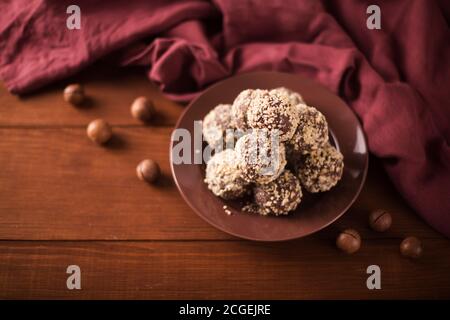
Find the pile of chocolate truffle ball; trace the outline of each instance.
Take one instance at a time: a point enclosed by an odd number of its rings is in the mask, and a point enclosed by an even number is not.
[[[103,119],[95,119],[88,124],[86,131],[88,138],[99,145],[105,145],[113,137],[113,130],[109,123]],[[156,112],[152,103],[145,97],[138,97],[133,102],[130,109],[131,114],[134,118],[146,123],[152,120]],[[136,170],[137,177],[141,180],[151,183],[155,183],[160,175],[160,169],[158,163],[151,159],[144,159],[137,165]],[[65,101],[75,106],[81,107],[87,101],[85,91],[82,85],[78,84],[69,84],[64,90],[63,96]]]
[[[315,108],[305,104],[301,95],[286,88],[282,87],[270,90],[248,89],[241,92],[235,99],[232,105],[220,104],[208,113],[203,120],[203,135],[213,153],[206,166],[205,183],[215,195],[227,200],[245,197],[251,200],[243,207],[244,211],[258,213],[262,215],[286,215],[296,209],[302,200],[303,189],[311,193],[324,192],[335,186],[342,177],[344,165],[342,154],[329,143],[328,125],[324,115]]]

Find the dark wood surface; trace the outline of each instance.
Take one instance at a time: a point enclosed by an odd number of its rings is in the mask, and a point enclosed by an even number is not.
[[[367,182],[359,198],[349,211],[333,225],[307,238],[281,243],[256,243],[238,239],[218,231],[196,216],[181,199],[171,178],[169,166],[169,141],[172,128],[183,107],[164,98],[155,86],[149,83],[142,71],[91,67],[80,75],[21,98],[11,95],[1,84],[0,91],[0,298],[184,298],[252,299],[357,298],[450,298],[450,242],[427,226],[405,203],[393,187],[376,158],[371,157]],[[154,100],[159,115],[151,125],[143,126],[129,115],[129,105],[137,95],[145,95]],[[87,123],[96,118],[104,118],[114,126],[114,139],[104,147],[95,146],[84,134]],[[345,256],[334,247],[334,240],[340,230],[350,227],[357,229],[363,237],[362,249],[353,256]],[[135,166],[143,158],[153,158],[160,163],[164,175],[158,185],[152,186],[139,181],[135,175]],[[84,84],[90,97],[89,105],[75,109],[62,100],[62,90],[69,81],[79,81]],[[367,225],[368,212],[382,207],[392,212],[394,220],[392,230],[382,234],[371,231]],[[425,252],[421,260],[413,261],[400,257],[399,247],[402,237],[415,235],[424,242]],[[79,265],[82,273],[82,290],[67,290],[66,285],[66,267],[73,264]],[[381,266],[382,290],[368,290],[366,286],[366,267],[374,264]]]

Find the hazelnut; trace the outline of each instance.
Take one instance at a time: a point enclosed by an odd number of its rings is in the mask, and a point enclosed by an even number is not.
[[[99,144],[101,144],[105,143],[111,138],[112,134],[112,129],[111,127],[105,120],[101,119],[97,119],[91,122],[90,122],[87,128],[87,134],[90,139],[95,142]]]
[[[400,251],[403,256],[410,258],[418,258],[422,255],[423,251],[422,243],[421,242],[418,238],[414,237],[407,237],[401,242],[400,247]]]
[[[361,238],[359,234],[356,230],[350,229],[346,229],[337,237],[336,244],[339,249],[348,254],[352,254],[359,250],[361,245]]]
[[[79,84],[69,84],[64,90],[64,100],[74,105],[80,105],[84,100],[85,96],[83,87]]]
[[[151,101],[150,101],[145,97],[139,97],[134,100],[134,101],[131,106],[131,113],[133,117],[144,122],[147,122],[151,120],[155,113],[155,110],[154,106]]]
[[[380,209],[374,211],[370,213],[369,217],[369,221],[370,227],[374,230],[378,232],[383,232],[387,230],[391,227],[392,221],[392,217],[390,213],[389,213],[385,210]]]
[[[155,161],[150,159],[147,159],[142,161],[137,165],[136,172],[139,179],[145,181],[152,183],[156,181],[160,175],[160,170],[159,166]]]

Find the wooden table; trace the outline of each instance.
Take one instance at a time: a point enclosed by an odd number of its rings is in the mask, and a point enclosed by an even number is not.
[[[183,107],[167,100],[146,78],[142,70],[119,70],[96,66],[69,80],[82,82],[91,98],[88,107],[75,108],[62,101],[62,90],[69,81],[64,81],[29,96],[19,98],[8,93],[2,84],[0,91],[0,298],[167,299],[235,299],[396,298],[450,298],[450,242],[430,228],[406,205],[387,178],[378,160],[372,157],[367,182],[359,198],[345,216],[328,228],[307,238],[281,243],[258,243],[238,239],[216,230],[198,217],[181,199],[172,180],[169,165],[169,141],[172,128]],[[130,116],[129,105],[138,94],[152,98],[159,113],[157,121],[149,126],[143,126]],[[96,146],[85,136],[86,123],[96,118],[104,118],[114,126],[114,139],[105,147]],[[339,230],[349,227],[357,229],[363,237],[362,249],[353,256],[347,256],[335,249],[334,242]],[[147,185],[136,178],[135,167],[143,158],[153,158],[160,163],[164,176],[158,186]],[[372,232],[367,225],[368,212],[378,207],[393,212],[393,229],[383,234]],[[426,250],[422,259],[413,261],[400,257],[399,250],[400,239],[409,235],[420,237]],[[81,269],[81,290],[68,290],[66,286],[66,267],[77,264]],[[366,286],[368,265],[378,265],[381,269],[381,290],[368,290]]]

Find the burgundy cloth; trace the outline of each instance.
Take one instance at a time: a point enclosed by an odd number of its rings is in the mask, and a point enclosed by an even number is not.
[[[81,7],[81,30],[68,31],[66,27],[66,8],[73,1],[15,0],[0,2],[0,74],[8,89],[15,93],[25,93],[74,73],[110,52],[115,52],[112,62],[124,65],[141,65],[147,67],[149,79],[157,84],[171,98],[178,101],[189,101],[208,85],[233,74],[257,70],[275,70],[302,74],[323,84],[346,100],[362,120],[371,152],[382,159],[394,184],[411,206],[431,225],[450,237],[450,154],[449,150],[450,60],[449,1],[412,0],[376,1],[381,9],[381,30],[367,30],[366,25],[366,8],[374,1],[301,1],[297,0],[249,1],[218,0],[213,2],[197,1],[107,1],[79,0],[75,2]]]

